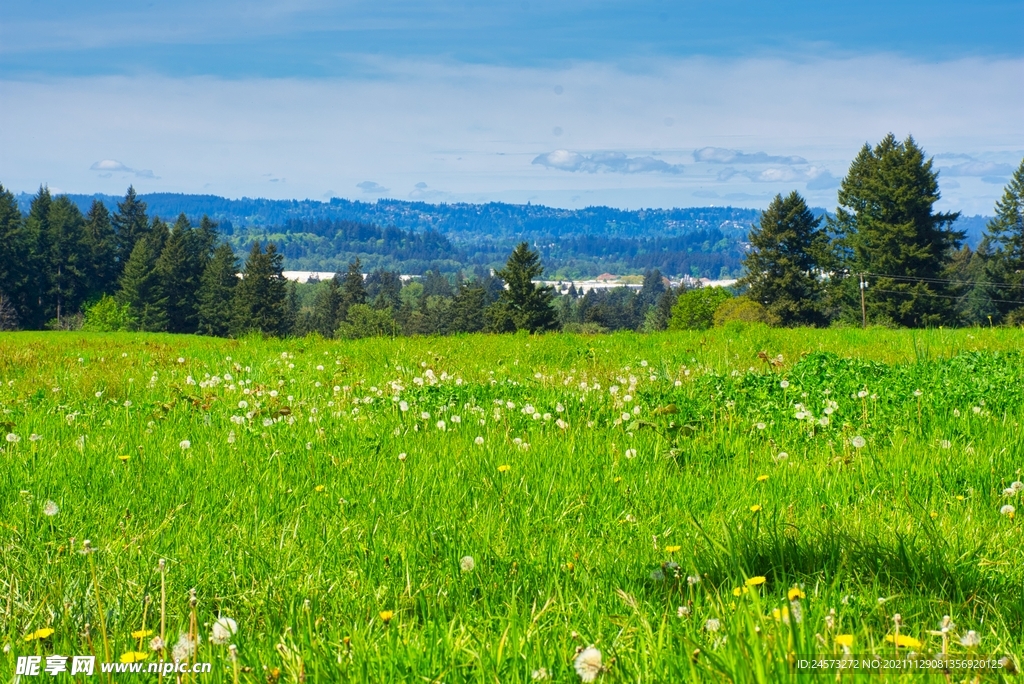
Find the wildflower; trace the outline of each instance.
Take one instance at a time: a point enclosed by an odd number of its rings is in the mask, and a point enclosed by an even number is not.
[[[853,644],[854,640],[854,636],[851,634],[840,634],[835,637],[835,643],[845,648],[851,648]]]
[[[41,440],[43,436],[33,433],[32,433],[29,438],[31,442],[35,442]]]
[[[475,560],[470,556],[465,556],[460,559],[460,568],[462,572],[467,573],[472,572],[475,568]]]
[[[503,464],[498,467],[498,471],[502,473],[508,472],[511,468],[512,467],[506,464]]]
[[[159,636],[154,638],[149,642],[149,646],[152,651],[161,651],[164,647],[164,642]]]
[[[1013,491],[1018,493],[1024,491],[1024,482],[1019,481],[1015,481],[1011,483],[1010,487]]]
[[[978,646],[981,640],[979,635],[973,630],[969,630],[960,640],[961,645],[970,648]]]
[[[805,593],[798,587],[792,587],[787,593],[787,599],[791,601],[802,598],[805,598]]]
[[[603,670],[602,661],[602,654],[598,649],[591,645],[581,651],[576,657],[574,664],[575,669],[582,682],[593,682]]]
[[[677,552],[681,550],[681,546],[677,545],[671,545],[665,547],[665,551],[668,553],[673,553]]]
[[[542,667],[531,672],[531,679],[535,681],[542,681],[548,679],[549,674],[546,668]]]
[[[1012,519],[1015,515],[1015,507],[1011,505],[1007,504],[1000,508],[1000,514],[1004,515]]]
[[[119,659],[120,663],[131,663],[143,661],[149,658],[149,653],[143,652],[130,651],[121,655]]]
[[[398,456],[398,460],[402,461],[406,461],[407,455],[405,452],[401,452]]]
[[[182,450],[186,450],[190,449],[191,445],[190,441],[186,439],[187,440],[182,440],[179,444],[179,445]]]
[[[897,635],[886,635],[885,640],[890,643],[894,643],[898,647],[903,646],[901,647],[919,648],[923,644],[917,639],[906,635],[901,634]]]
[[[394,611],[388,610],[380,611],[379,615],[380,619],[386,624],[392,620],[394,616]]]
[[[476,445],[483,445],[485,441],[483,437],[481,436],[477,436],[474,441]]]
[[[444,420],[438,420],[436,424],[437,429],[442,431],[446,430],[446,424]]]
[[[51,628],[41,628],[25,636],[23,641],[29,642],[35,640],[39,640],[46,639],[53,635],[55,631]]]
[[[758,422],[755,427],[759,430],[763,430],[767,427],[765,423],[763,422]]]
[[[714,618],[711,618],[706,621],[704,625],[704,629],[709,632],[716,632],[720,630],[721,624],[719,620]]]
[[[787,459],[788,459],[788,453],[786,452],[780,452],[777,456],[773,457],[776,462],[781,462]]]
[[[20,441],[20,437],[16,434],[12,433],[8,433],[6,436],[6,441],[9,443],[17,443]]]
[[[44,503],[43,509],[43,514],[49,517],[52,517],[58,514],[59,508],[57,504],[51,500],[49,500]]]
[[[790,384],[788,380],[783,380],[780,383],[780,387],[783,389],[789,388]]]
[[[229,617],[219,617],[213,624],[210,639],[211,643],[219,645],[224,645],[228,643],[233,635],[237,633],[237,625],[236,621]]]
[[[176,662],[180,662],[188,660],[194,655],[198,642],[198,636],[195,640],[188,634],[182,633],[172,649],[172,659]]]
[[[139,630],[132,632],[131,637],[134,639],[142,639],[147,637],[153,634],[153,630]]]
[[[680,618],[688,617],[691,613],[691,609],[687,606],[679,606],[677,609],[677,617]]]
[[[772,610],[772,615],[773,619],[779,622],[783,622],[785,624],[790,624],[790,612],[788,608],[784,607],[780,609],[776,608]]]
[[[403,400],[398,403],[400,404],[399,405],[400,411],[404,412],[408,412],[409,407],[408,403]]]
[[[313,489],[317,492],[321,492],[325,491],[325,486],[321,484],[322,485],[316,485]]]
[[[556,420],[556,424],[560,429],[564,430],[568,427],[568,423],[560,418]]]
[[[698,575],[690,575],[686,577],[688,586],[693,586],[700,583],[701,579]]]
[[[736,587],[732,590],[732,594],[737,597],[741,596],[744,594],[749,593],[749,587],[743,586],[741,587]]]
[[[834,630],[835,626],[836,613],[834,608],[830,608],[829,612],[824,618],[826,626],[829,631]]]
[[[231,444],[235,443],[236,439],[236,435],[234,431],[232,430],[231,432],[230,430],[227,439],[227,443]]]
[[[750,578],[745,581],[745,585],[749,587],[754,586],[758,586],[764,584],[767,579],[763,576],[755,576]]]
[[[637,453],[636,449],[632,448],[625,450],[625,456],[627,459],[631,459],[635,457]]]
[[[770,477],[766,474],[762,474],[764,475],[761,475],[756,478],[757,482],[764,482],[768,480],[769,478]]]
[[[857,449],[863,448],[866,444],[866,440],[862,436],[858,435],[853,437],[851,441],[852,445]]]
[[[762,510],[762,506],[758,504],[757,504],[750,506],[750,509],[749,509],[752,513],[756,513]]]
[[[913,393],[914,396],[919,398],[920,397],[924,394],[923,393],[920,389],[916,389]]]

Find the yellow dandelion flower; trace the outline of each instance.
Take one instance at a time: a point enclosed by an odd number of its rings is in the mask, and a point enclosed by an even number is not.
[[[788,623],[789,621],[789,611],[788,607],[783,607],[781,610],[778,608],[773,609],[772,614],[773,619],[777,621]]]
[[[854,636],[851,634],[840,634],[835,637],[835,643],[848,648],[852,647],[854,640]]]
[[[664,550],[668,553],[673,553],[677,552],[681,550],[681,546],[679,545],[673,545],[669,546],[666,546]]]
[[[964,499],[965,497],[961,495],[956,495],[955,498],[958,501],[964,501]]]
[[[805,593],[798,587],[793,587],[787,592],[787,596],[788,600],[793,601],[793,600],[805,598]]]
[[[508,472],[511,468],[511,466],[506,464],[505,464],[498,466],[498,471],[502,473]]]
[[[751,506],[749,510],[753,513],[756,513],[762,510],[762,506],[758,504],[756,504]]]
[[[929,515],[930,515],[930,518],[934,520],[935,519],[938,517],[938,513],[935,511],[931,511]]]
[[[617,483],[621,482],[622,478],[621,476],[618,476],[613,479],[614,484],[615,483]]]
[[[759,482],[764,482],[768,480],[769,476],[766,474],[762,474],[756,478],[758,483]]]
[[[749,588],[745,586],[741,587],[737,587],[732,590],[733,595],[738,597],[744,594],[749,592]]]
[[[54,634],[55,630],[51,628],[41,628],[25,636],[24,641],[29,642],[29,641],[46,639],[47,638]]]
[[[323,485],[318,485],[314,488],[316,492],[321,492],[325,491],[325,486]]]
[[[745,583],[746,586],[758,586],[764,584],[767,579],[763,576],[755,576],[746,580]]]
[[[122,454],[124,455],[118,455],[117,458],[122,462],[126,462],[130,459],[130,455],[126,454]]]
[[[567,562],[565,566],[567,571],[571,572],[573,571],[575,567],[573,563],[571,562]]]
[[[901,634],[896,636],[892,635],[886,635],[885,640],[890,643],[894,643],[898,646],[917,648],[921,647],[922,643],[917,639],[906,635]]]
[[[131,652],[127,652],[121,655],[119,659],[121,663],[131,663],[143,661],[148,659],[150,653],[132,651]]]
[[[131,637],[133,638],[140,639],[145,638],[153,634],[153,630],[139,630],[132,632]]]
[[[379,616],[382,621],[386,623],[390,622],[394,616],[394,611],[390,610],[380,611]]]

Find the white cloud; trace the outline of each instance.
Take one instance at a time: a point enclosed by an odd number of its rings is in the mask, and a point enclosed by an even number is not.
[[[671,164],[650,156],[638,157],[630,157],[620,152],[599,152],[587,155],[560,149],[536,156],[531,163],[565,171],[590,173],[607,172],[628,174],[639,173],[656,173],[679,174],[683,172],[683,166],[679,164]]]
[[[1007,176],[1013,173],[1014,167],[1006,163],[999,163],[979,161],[976,160],[938,169],[942,175],[964,177]]]
[[[382,194],[386,193],[390,190],[374,181],[364,181],[356,184],[356,187],[360,188],[363,193],[372,194]]]
[[[129,167],[118,161],[108,159],[93,163],[89,170],[105,172],[98,175],[101,178],[109,178],[115,172],[133,173],[137,178],[154,179],[159,179],[152,170],[144,169],[136,170]]]
[[[764,152],[746,153],[736,150],[714,147],[705,147],[693,152],[694,161],[701,162],[731,164],[763,164],[767,163],[778,164],[806,164],[807,160],[798,156],[786,156],[770,155]]]

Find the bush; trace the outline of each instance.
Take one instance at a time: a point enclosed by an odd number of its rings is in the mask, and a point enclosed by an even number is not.
[[[774,318],[762,304],[744,296],[740,296],[722,302],[714,312],[713,321],[715,327],[722,327],[731,322],[775,324]]]
[[[378,310],[367,304],[355,304],[349,307],[346,319],[339,327],[337,333],[338,337],[349,339],[357,339],[369,337],[395,336],[397,332],[397,326],[390,309]]]
[[[96,332],[109,332],[130,331],[138,329],[137,322],[130,312],[130,307],[126,304],[119,304],[115,298],[109,295],[104,295],[99,301],[86,309],[82,330]]]
[[[681,294],[672,309],[672,314],[669,324],[669,330],[705,330],[713,326],[715,312],[722,303],[732,298],[731,294],[723,288],[717,287],[691,289]]]

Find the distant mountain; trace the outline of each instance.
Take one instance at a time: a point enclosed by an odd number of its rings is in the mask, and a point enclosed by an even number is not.
[[[530,204],[433,204],[385,199],[371,203],[334,198],[326,202],[307,200],[228,199],[212,195],[156,193],[139,196],[147,204],[149,215],[171,220],[183,213],[195,221],[204,214],[219,222],[222,233],[240,252],[255,240],[278,242],[289,268],[303,270],[342,270],[351,258],[358,256],[370,267],[396,268],[408,273],[418,273],[432,267],[445,271],[500,265],[517,242],[527,241],[541,252],[548,274],[557,277],[593,276],[603,272],[634,273],[657,267],[667,274],[731,278],[739,273],[748,228],[759,219],[759,210],[723,207],[623,210],[600,206],[577,209],[562,209]],[[968,244],[976,246],[988,217],[962,217],[956,227],[968,231]],[[85,212],[96,198],[114,212],[121,196],[98,195],[68,195]],[[17,198],[21,211],[27,212],[33,196],[22,193]],[[395,228],[421,237],[390,232],[385,234],[368,227]]]

